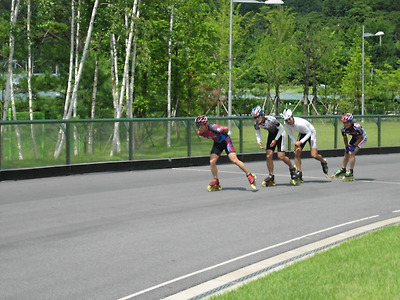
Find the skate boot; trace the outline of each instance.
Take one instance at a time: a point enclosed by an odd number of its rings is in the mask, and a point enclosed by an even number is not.
[[[222,186],[220,184],[218,179],[216,178],[214,178],[207,187],[207,191],[218,191],[222,190]]]
[[[292,167],[294,168],[289,168],[291,180],[290,178],[290,184],[295,185],[297,184],[297,180],[298,176],[296,167]]]
[[[326,159],[324,159],[324,163],[321,163],[322,168],[323,172],[324,173],[326,178],[328,178],[328,163]]]
[[[269,176],[265,178],[263,182],[262,181],[262,186],[265,187],[270,186],[274,186],[276,185],[274,176],[273,174],[269,174]]]
[[[342,178],[342,181],[354,181],[355,179],[353,174],[353,170],[351,168],[350,170],[346,172]]]
[[[303,183],[304,181],[302,177],[302,173],[301,171],[297,171],[293,176],[290,181],[290,184],[294,185],[294,186],[300,183]]]
[[[346,174],[346,169],[344,168],[342,168],[338,170],[330,177],[333,178],[339,178],[344,177],[342,176]]]
[[[256,177],[255,174],[250,173],[246,175],[251,186],[253,190],[256,190],[256,180],[255,182]]]

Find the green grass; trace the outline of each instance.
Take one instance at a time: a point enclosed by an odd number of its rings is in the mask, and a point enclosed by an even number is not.
[[[305,299],[358,299],[362,300],[369,299],[400,299],[400,224],[384,228],[361,237],[350,240],[335,247],[319,253],[307,259],[295,263],[281,270],[249,283],[237,289],[219,296],[212,297],[213,300],[258,299],[294,299],[298,300]]]

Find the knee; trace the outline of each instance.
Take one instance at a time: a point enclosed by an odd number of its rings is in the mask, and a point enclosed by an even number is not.
[[[280,160],[284,160],[286,156],[285,155],[284,153],[278,152],[277,156]]]
[[[210,165],[216,165],[217,161],[217,159],[210,159]]]
[[[229,160],[231,161],[231,162],[236,165],[238,164],[240,160],[237,158],[233,158]]]

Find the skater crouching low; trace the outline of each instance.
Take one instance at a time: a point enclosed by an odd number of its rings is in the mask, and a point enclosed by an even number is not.
[[[274,167],[273,156],[275,148],[277,148],[277,154],[278,158],[288,166],[291,178],[293,180],[297,179],[298,175],[297,174],[296,169],[293,165],[289,157],[286,156],[285,151],[285,146],[286,142],[285,135],[285,131],[283,126],[275,117],[271,116],[265,116],[263,109],[259,106],[252,109],[251,115],[255,120],[254,129],[255,127],[256,139],[258,144],[261,149],[265,149],[266,155],[266,162],[269,173],[268,177],[263,180],[262,186],[275,186]],[[267,142],[265,146],[262,142],[260,130],[261,128],[268,131],[268,135]]]
[[[342,179],[345,181],[349,181],[354,180],[353,171],[355,164],[356,160],[355,156],[362,147],[367,141],[367,134],[360,124],[354,122],[353,114],[347,113],[342,115],[341,119],[343,123],[341,130],[345,147],[345,150],[343,159],[342,168],[336,171],[332,176],[332,178],[337,177],[335,178],[343,177]],[[347,135],[352,137],[349,143]],[[346,169],[349,162],[349,169],[347,172]]]
[[[207,124],[208,120],[207,116],[202,115],[195,118],[195,122],[198,129],[197,134],[205,138],[212,139],[214,142],[211,150],[210,157],[210,168],[213,178],[214,178],[207,188],[209,191],[216,190],[220,190],[221,188],[218,177],[218,173],[217,162],[223,151],[225,150],[231,162],[238,166],[245,174],[252,188],[256,190],[255,182],[256,176],[249,172],[245,164],[240,160],[238,158],[235,152],[231,139],[228,134],[228,127],[222,127],[217,124],[209,125]]]

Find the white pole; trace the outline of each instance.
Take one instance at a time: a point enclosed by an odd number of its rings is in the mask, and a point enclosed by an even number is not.
[[[233,28],[233,0],[230,0],[230,17],[229,38],[229,54],[228,58],[229,70],[229,75],[228,94],[228,117],[232,117],[232,48]],[[229,118],[228,123],[228,134],[231,134],[231,121]]]
[[[364,32],[365,28],[363,24],[362,29],[362,74],[361,72],[362,80],[362,84],[361,101],[361,114],[364,115],[365,97],[365,92],[364,75],[364,38]]]
[[[168,68],[167,99],[167,116],[169,120],[171,117],[171,87],[172,65],[172,57],[171,53],[172,43],[173,23],[174,15],[174,5],[172,5],[170,19],[170,25],[169,32],[170,34],[168,46],[168,53],[169,59],[168,64]],[[168,121],[167,126],[167,148],[171,148],[171,123],[172,122]]]

